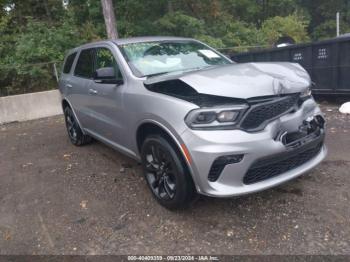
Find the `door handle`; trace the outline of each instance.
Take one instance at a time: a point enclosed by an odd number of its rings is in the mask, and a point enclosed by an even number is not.
[[[66,84],[65,87],[68,88],[72,88],[72,85],[70,84]]]
[[[90,89],[88,90],[89,94],[94,95],[98,94],[98,91],[94,89]]]

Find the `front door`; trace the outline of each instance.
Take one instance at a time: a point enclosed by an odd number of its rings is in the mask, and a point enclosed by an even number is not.
[[[90,95],[89,106],[93,115],[93,119],[94,125],[90,125],[91,131],[109,142],[111,142],[123,146],[123,135],[125,135],[126,125],[123,120],[125,117],[123,113],[123,90],[127,87],[123,84],[118,84],[100,81],[92,81],[88,91]],[[111,50],[106,47],[97,47],[95,53],[95,71],[102,68],[114,68],[115,78],[122,81],[122,76],[117,62]]]

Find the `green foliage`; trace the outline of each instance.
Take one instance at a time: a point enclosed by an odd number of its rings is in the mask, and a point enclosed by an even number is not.
[[[222,40],[226,47],[230,47],[245,46],[255,45],[258,41],[257,36],[258,38],[258,29],[253,26],[241,21],[234,21],[233,19],[229,19],[225,21],[222,21],[226,28],[226,33],[222,36]]]
[[[280,37],[287,36],[291,37],[298,43],[304,42],[309,40],[308,34],[306,29],[308,24],[301,18],[294,14],[284,17],[277,16],[272,18],[267,19],[263,24],[260,32],[263,43],[264,42],[271,44],[275,43]]]
[[[224,48],[225,46],[222,40],[209,35],[196,35],[195,37],[196,39],[205,43],[210,46],[218,48]]]
[[[159,19],[154,23],[154,27],[158,29],[157,30],[158,34],[172,35],[177,36],[192,37],[196,35],[201,35],[205,32],[204,28],[205,26],[204,21],[201,20],[182,13],[183,12],[177,12],[173,13],[169,13]]]
[[[17,34],[12,35],[12,42],[2,42],[0,46],[1,59],[0,66],[0,74],[5,77],[0,80],[1,86],[7,89],[2,91],[2,93],[28,92],[54,88],[56,87],[53,71],[53,64],[55,61],[58,68],[63,60],[66,51],[71,48],[82,43],[77,30],[71,27],[67,21],[57,26],[51,25],[46,22],[32,20],[31,18],[27,18],[27,23],[26,30]]]
[[[341,11],[341,33],[350,32],[350,1],[346,0],[302,0],[155,0],[113,0],[117,21],[118,30],[120,37],[126,37],[150,35],[169,35],[191,37],[196,38],[216,48],[227,48],[227,52],[248,50],[253,46],[272,46],[280,36],[289,36],[300,42],[335,37],[335,15],[336,11]],[[0,0],[0,96],[9,94],[35,91],[53,88],[57,85],[54,80],[52,63],[47,63],[55,61],[60,66],[67,50],[81,44],[106,38],[105,27],[100,0],[69,0],[68,5],[63,5],[61,0]]]
[[[335,24],[336,12],[340,11],[340,25],[341,33],[345,33],[349,32],[350,26],[350,1],[346,0],[316,0],[318,1],[310,0],[304,0],[300,2],[300,6],[309,12],[309,25],[308,30],[313,40],[317,40],[331,38],[336,37],[336,26]]]
[[[225,0],[224,3],[224,7],[228,12],[228,13],[242,21],[260,26],[266,19],[277,16],[286,16],[290,14],[295,12],[298,8],[298,1],[292,0],[261,0],[257,1],[245,0]]]
[[[317,26],[311,34],[312,38],[317,39],[325,39],[329,38],[329,35],[334,35],[334,32],[336,32],[336,21],[334,20],[327,20],[327,21]]]
[[[16,47],[16,59],[19,64],[36,63],[46,61],[58,61],[64,59],[64,51],[73,46],[80,43],[79,39],[75,36],[79,33],[68,24],[64,23],[59,26],[50,26],[44,22],[28,20],[26,31],[19,35]]]
[[[26,84],[30,90],[32,88],[39,82],[40,86],[52,88],[53,72],[52,63],[45,65],[39,65],[43,62],[55,62],[63,60],[66,50],[81,43],[80,39],[75,36],[79,33],[68,24],[64,23],[58,26],[50,26],[44,22],[29,20],[27,26],[26,31],[19,35],[17,43],[15,46],[15,64],[17,71],[17,77],[21,79],[20,84]],[[26,66],[29,64],[38,64],[35,66]]]
[[[311,35],[312,39],[316,39],[321,40],[328,39],[335,36],[336,28],[336,23],[335,19],[331,20],[327,20],[321,24],[317,26],[316,26]],[[347,23],[341,22],[340,25],[340,33],[346,33],[350,32],[350,25]]]

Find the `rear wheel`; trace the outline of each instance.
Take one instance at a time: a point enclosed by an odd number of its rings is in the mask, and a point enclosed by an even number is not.
[[[64,108],[64,112],[65,120],[67,130],[71,143],[77,146],[81,146],[89,143],[93,140],[92,139],[89,135],[84,135],[73,113],[72,109],[68,106]]]
[[[142,162],[145,178],[154,196],[160,204],[169,209],[175,209],[184,207],[191,202],[195,194],[193,182],[185,166],[181,157],[176,149],[165,139],[159,135],[151,135],[144,140],[141,151]]]

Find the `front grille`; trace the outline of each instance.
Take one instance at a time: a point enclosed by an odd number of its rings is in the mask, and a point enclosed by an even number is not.
[[[308,145],[306,149],[296,150],[291,156],[289,152],[287,155],[282,155],[271,157],[259,160],[253,164],[245,175],[243,179],[244,184],[251,184],[259,182],[279,175],[295,168],[307,162],[316,156],[320,151],[324,142],[318,142],[317,144],[310,147]]]
[[[299,95],[290,95],[271,101],[257,104],[252,106],[243,119],[241,125],[243,129],[254,131],[259,129],[263,129],[265,124],[282,115],[292,110],[296,106],[299,99]]]

